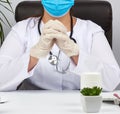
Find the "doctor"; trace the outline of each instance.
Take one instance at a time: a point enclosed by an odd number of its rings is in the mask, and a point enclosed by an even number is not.
[[[83,20],[72,16],[70,12],[71,7],[74,5],[74,0],[41,0],[42,4],[44,8],[44,13],[40,18],[33,17],[22,21],[13,26],[10,32],[6,38],[0,50],[0,91],[7,91],[16,90],[18,87],[22,89],[38,89],[61,90],[68,89],[72,90],[76,89],[80,89],[80,77],[81,73],[91,71],[95,72],[99,72],[102,74],[103,84],[103,90],[108,91],[113,91],[120,82],[120,70],[107,41],[102,28],[89,20]],[[27,84],[23,83],[24,79]]]

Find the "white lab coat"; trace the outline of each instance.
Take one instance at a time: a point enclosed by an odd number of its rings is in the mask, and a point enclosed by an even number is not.
[[[30,80],[33,84],[41,88],[46,89],[56,90],[71,89],[80,89],[80,77],[81,73],[90,71],[101,72],[102,76],[103,84],[103,90],[107,91],[111,91],[116,88],[116,87],[120,82],[120,70],[118,65],[115,59],[108,43],[105,36],[104,37],[104,32],[101,27],[92,22],[88,20],[87,21],[79,19],[77,19],[77,21],[73,29],[74,31],[73,36],[76,40],[79,47],[80,52],[79,53],[79,58],[77,66],[75,66],[73,62],[62,52],[60,54],[59,59],[60,63],[59,67],[65,69],[70,62],[69,70],[68,68],[69,73],[63,74],[56,71],[56,66],[51,65],[48,61],[49,54],[48,56],[44,58],[40,58],[39,62],[38,63],[29,73],[27,72],[30,56],[30,48],[37,43],[40,37],[37,27],[38,23],[38,18],[29,18],[29,19],[18,22],[12,29],[6,38],[0,50],[0,91],[5,91],[16,90],[17,86],[25,79],[26,79]],[[58,56],[59,49],[55,44],[51,50],[54,55]],[[42,21],[40,26],[41,32],[44,25]],[[70,32],[68,32],[69,36]]]

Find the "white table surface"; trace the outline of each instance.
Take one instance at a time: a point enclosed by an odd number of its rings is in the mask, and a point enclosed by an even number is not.
[[[13,92],[0,92],[0,96],[1,96],[8,100],[7,101],[6,103],[0,104],[0,114],[84,114],[81,104],[80,95],[79,91],[65,91],[61,92],[47,91],[15,91]],[[102,103],[102,106],[100,111],[99,114],[120,114],[120,107],[117,105],[105,103]],[[92,114],[91,112],[90,114]]]

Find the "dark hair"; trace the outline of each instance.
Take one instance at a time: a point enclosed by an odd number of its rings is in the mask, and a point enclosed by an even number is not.
[[[41,6],[40,15],[41,13],[40,17],[43,17],[44,13],[44,9],[43,5]]]
[[[42,5],[41,9],[41,13],[40,18],[38,22],[38,31],[41,36],[40,26],[41,22],[41,21],[43,17],[44,13],[44,9]]]
[[[73,16],[73,5],[70,10],[70,15]]]

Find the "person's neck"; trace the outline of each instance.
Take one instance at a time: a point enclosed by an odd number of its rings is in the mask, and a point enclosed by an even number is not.
[[[70,26],[71,20],[69,11],[66,15],[65,15],[61,17],[58,18],[50,16],[47,12],[44,12],[44,17],[43,15],[42,21],[45,23],[49,21],[50,20],[56,20],[56,19],[60,21],[60,22],[64,24],[64,25],[67,29],[67,31],[70,31],[71,27],[70,28],[71,24]],[[73,25],[75,25],[76,21],[75,17],[74,19],[73,17]]]

